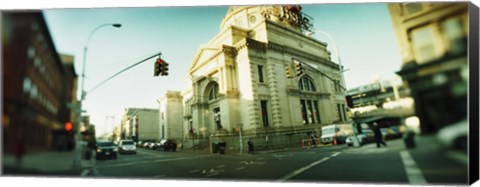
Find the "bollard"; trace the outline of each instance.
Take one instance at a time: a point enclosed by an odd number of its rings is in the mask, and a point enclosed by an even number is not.
[[[410,131],[409,133],[408,131],[406,135],[404,135],[404,141],[406,148],[410,149],[415,148],[416,144],[415,146],[414,133]]]

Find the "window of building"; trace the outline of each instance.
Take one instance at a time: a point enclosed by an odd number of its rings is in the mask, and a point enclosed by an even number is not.
[[[43,35],[39,34],[38,36],[37,34],[37,40],[40,44],[41,43],[45,40],[44,39]]]
[[[301,109],[302,115],[303,124],[305,125],[309,124],[320,123],[320,117],[318,107],[318,101],[314,100],[301,99],[300,102]]]
[[[258,65],[258,71],[259,81],[260,83],[264,83],[264,78],[263,73],[264,75],[263,70],[263,66],[262,65]]]
[[[28,57],[29,59],[33,59],[35,56],[35,48],[33,46],[29,46],[28,49]]]
[[[462,22],[460,18],[459,17],[455,17],[447,20],[442,23],[441,24],[442,30],[444,34],[444,38],[446,42],[449,47],[449,51],[453,53],[455,53],[462,52],[466,50],[466,40],[464,40],[464,36],[466,35],[463,29],[464,27]]]
[[[23,83],[23,92],[25,93],[29,93],[32,86],[32,82],[30,78],[29,77],[25,77]]]
[[[209,94],[209,98],[210,102],[211,100],[215,100],[217,98],[218,94],[218,84],[215,83],[210,89]]]
[[[416,59],[417,63],[422,63],[430,61],[440,56],[440,44],[438,44],[435,40],[434,36],[435,32],[432,24],[431,26],[426,26],[416,29],[411,32],[412,44],[413,42],[412,46]]]
[[[36,68],[40,68],[41,66],[41,59],[39,57],[35,57],[34,60],[34,65]]]
[[[318,122],[319,124],[321,121],[321,119],[319,114],[318,103],[317,101],[313,101],[313,105],[314,109],[313,107],[314,111],[314,115]]]
[[[306,102],[308,107],[307,110],[308,122],[313,124],[314,122],[315,124],[315,120],[313,116],[313,111],[312,102],[311,100],[307,100],[307,102]]]
[[[267,100],[261,100],[261,110],[263,127],[268,127],[269,125],[268,115]]]
[[[213,111],[214,118],[214,122],[216,125],[216,129],[219,130],[217,129],[222,129],[221,121],[220,108],[216,107],[218,108],[214,108]]]
[[[34,84],[33,83],[30,91],[30,97],[32,98],[36,98],[38,95],[38,87]]]
[[[312,91],[312,92],[316,91],[316,88],[314,83],[311,78],[307,77],[308,76],[305,76],[301,77],[298,83],[298,86],[300,90],[307,91]]]
[[[339,121],[342,121],[343,119],[342,115],[341,108],[340,104],[337,104],[337,112],[339,119]]]
[[[191,118],[187,121],[189,121],[189,133],[194,133],[193,128],[193,121]]]

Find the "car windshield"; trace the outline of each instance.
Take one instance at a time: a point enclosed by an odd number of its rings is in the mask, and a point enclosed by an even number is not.
[[[122,145],[132,145],[135,143],[132,141],[124,141],[123,140]]]
[[[99,144],[98,142],[98,147],[104,147],[113,146],[113,142],[100,142]]]

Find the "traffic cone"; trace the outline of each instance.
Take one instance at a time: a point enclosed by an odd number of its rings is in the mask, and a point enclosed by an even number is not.
[[[334,138],[333,143],[333,145],[337,145],[337,138]]]

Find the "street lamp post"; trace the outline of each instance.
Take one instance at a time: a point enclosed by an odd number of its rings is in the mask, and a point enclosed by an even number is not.
[[[331,42],[332,42],[335,53],[337,57],[337,62],[339,65],[340,66],[339,71],[339,75],[341,76],[344,87],[346,88],[346,86],[343,72],[346,71],[343,66],[341,62],[340,55],[336,44],[335,41],[331,35],[324,31],[320,30],[316,30],[314,31],[322,34],[328,37]],[[359,142],[355,132],[357,131],[354,128],[354,146],[357,147]],[[315,33],[313,32],[307,32],[306,35],[309,36],[313,35]],[[346,89],[341,89],[345,92],[346,92]],[[353,124],[355,124],[354,122]]]
[[[331,42],[332,42],[335,53],[337,57],[337,62],[339,65],[340,66],[339,73],[342,77],[343,83],[345,86],[345,81],[343,75],[344,69],[341,60],[339,52],[335,41],[331,35],[324,31],[320,30],[315,30],[315,32],[311,32],[305,33],[309,36],[313,35],[316,32],[320,33],[328,37]]]
[[[117,23],[107,23],[105,24],[100,25],[91,31],[87,39],[87,41],[84,47],[83,61],[82,78],[81,92],[81,96],[78,107],[79,117],[77,121],[78,126],[77,124],[76,141],[75,152],[73,162],[73,168],[77,168],[81,166],[81,148],[79,144],[81,135],[79,129],[79,125],[81,122],[82,106],[84,98],[85,100],[86,93],[84,90],[85,74],[86,60],[87,52],[87,48],[91,38],[95,32],[101,28],[108,26],[112,26],[117,28],[121,28],[121,24]]]

